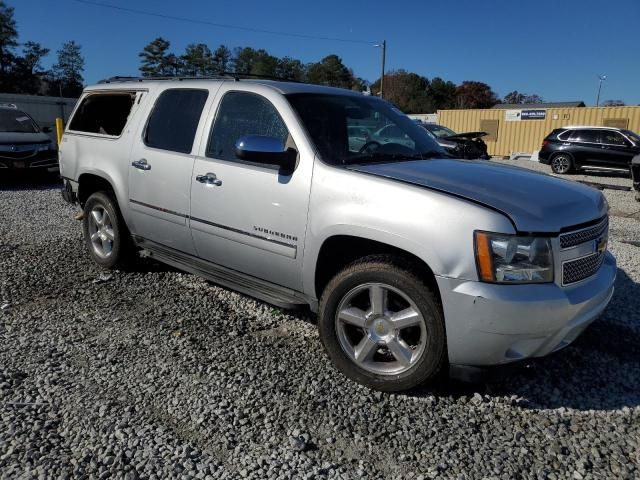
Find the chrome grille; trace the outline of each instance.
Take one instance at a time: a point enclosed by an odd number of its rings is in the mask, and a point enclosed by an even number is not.
[[[0,151],[0,156],[1,158],[14,160],[15,159],[19,160],[28,158],[33,156],[38,152],[35,150],[21,150],[13,152],[9,151]]]
[[[601,266],[605,256],[605,252],[600,253],[595,253],[591,255],[563,263],[562,268],[562,281],[563,285],[567,285],[581,281],[595,274]]]
[[[572,247],[600,237],[608,228],[608,217],[606,217],[594,226],[584,229],[560,235],[560,244],[563,249]]]

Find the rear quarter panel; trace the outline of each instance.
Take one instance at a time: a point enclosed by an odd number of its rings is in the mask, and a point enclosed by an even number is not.
[[[112,186],[125,220],[129,224],[129,215],[126,207],[128,198],[128,179],[130,155],[133,142],[139,133],[140,122],[144,122],[152,101],[153,93],[146,90],[136,91],[136,97],[122,134],[118,137],[78,132],[67,129],[63,136],[59,150],[60,166],[60,173],[63,178],[78,181],[83,174],[91,174],[106,179]],[[77,105],[80,105],[82,101],[87,95],[100,93],[100,90],[89,90],[83,94]],[[108,89],[112,93],[119,90]],[[73,118],[72,113],[68,126]]]

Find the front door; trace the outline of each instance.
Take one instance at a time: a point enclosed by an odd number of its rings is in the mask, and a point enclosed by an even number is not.
[[[189,196],[194,159],[192,151],[202,112],[209,93],[203,89],[168,89],[161,93],[156,101],[144,131],[140,132],[142,140],[134,142],[129,165],[129,201],[134,233],[142,237],[187,253],[195,254],[187,220],[189,212]]]
[[[628,170],[630,167],[631,161],[636,152],[630,141],[623,137],[623,135],[616,131],[610,130],[603,130],[601,134],[601,145],[603,152],[603,158],[605,162],[605,166],[613,168],[618,168]]]
[[[219,101],[211,109],[218,112],[208,123],[208,138],[202,142],[201,152],[196,158],[192,179],[190,225],[196,249],[201,258],[273,283],[300,291],[303,249],[314,154],[304,139],[304,135],[286,99],[270,88],[258,89],[261,94],[243,90],[244,84],[225,84],[220,90]],[[255,164],[238,159],[235,153],[235,145],[238,139],[247,135],[260,135],[278,138],[283,146],[298,150],[298,163],[293,173],[284,173],[276,167]]]
[[[570,152],[573,156],[577,166],[606,166],[602,146],[600,143],[600,131],[595,129],[580,129],[572,132],[568,140],[573,143]]]

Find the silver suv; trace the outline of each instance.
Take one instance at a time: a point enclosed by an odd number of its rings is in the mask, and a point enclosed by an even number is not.
[[[163,262],[204,277],[216,283],[283,307],[309,306],[317,315],[321,341],[335,366],[351,379],[373,388],[388,391],[405,390],[432,379],[446,366],[458,373],[545,355],[571,343],[605,308],[612,296],[617,265],[607,249],[608,205],[601,192],[580,184],[517,168],[448,158],[426,131],[387,102],[345,90],[302,84],[254,80],[221,79],[145,80],[112,80],[86,89],[68,125],[60,149],[65,198],[84,208],[84,236],[90,256],[101,267],[114,268],[131,260],[139,248]],[[387,126],[402,131],[403,142],[361,141]]]

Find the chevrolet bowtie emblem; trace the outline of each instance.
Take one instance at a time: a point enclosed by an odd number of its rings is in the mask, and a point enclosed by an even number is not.
[[[596,240],[596,253],[601,254],[605,252],[607,248],[607,238],[605,237],[599,238],[601,239]]]

